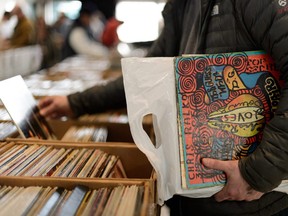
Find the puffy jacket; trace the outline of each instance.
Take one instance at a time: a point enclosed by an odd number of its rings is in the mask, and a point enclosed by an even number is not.
[[[213,15],[210,17],[211,9],[207,11],[207,5],[202,0],[202,7],[199,8],[201,16],[200,20],[201,24],[199,35],[189,38],[188,25],[192,26],[194,21],[190,19],[192,13],[191,9],[192,1],[176,0],[168,3],[163,13],[165,20],[165,26],[173,26],[173,28],[165,28],[159,38],[154,44],[148,55],[151,56],[162,56],[164,52],[166,56],[172,56],[186,54],[191,50],[195,53],[218,53],[257,50],[264,50],[272,56],[286,84],[282,90],[282,95],[276,115],[265,128],[264,136],[263,140],[255,152],[248,157],[239,161],[239,166],[242,174],[245,179],[254,189],[264,192],[268,192],[280,184],[281,180],[286,179],[288,174],[288,117],[287,113],[288,103],[287,89],[288,61],[288,2],[284,1],[262,0],[217,0],[213,2]],[[271,215],[280,210],[288,207],[288,200],[287,195],[282,195],[274,193],[268,193],[258,201],[248,202],[225,202],[218,204],[213,203],[212,199],[205,199],[201,201],[203,208],[199,202],[192,199],[182,198],[180,202],[182,205],[179,209],[187,207],[192,210],[193,207],[200,208],[207,214],[226,215]],[[193,41],[197,41],[197,45],[193,44]],[[208,206],[215,210],[209,210]],[[185,23],[181,27],[181,23]]]
[[[190,53],[216,53],[257,50],[264,50],[272,56],[286,83],[282,90],[282,94],[276,115],[265,127],[263,140],[255,152],[248,157],[239,161],[240,170],[244,178],[254,189],[267,193],[280,184],[281,180],[288,178],[288,108],[288,39],[288,1],[268,0],[202,0],[200,8],[193,8],[193,0],[172,0],[167,3],[163,12],[165,26],[159,38],[153,45],[147,56],[175,56]],[[277,192],[269,192],[258,201],[246,202],[230,202],[215,203],[210,199],[203,199],[202,203],[211,207],[211,214],[214,209],[227,209],[227,215],[271,215],[280,210],[288,207],[288,195]],[[69,96],[69,101],[77,114],[84,114],[88,109],[90,112],[107,109],[105,103],[109,100],[108,109],[116,105],[119,107],[125,105],[125,98],[122,78],[119,78],[115,83],[101,89],[100,93],[88,91]],[[190,18],[197,12],[198,21],[197,31],[190,30],[196,21]],[[203,211],[209,211],[203,205]],[[116,99],[116,104],[110,103]],[[215,215],[225,215],[223,210],[223,214],[219,213]],[[193,198],[186,202],[192,202]]]
[[[280,1],[270,0],[216,0],[213,6],[216,11],[203,26],[207,25],[204,33],[200,37],[201,41],[197,42],[202,45],[195,50],[194,53],[218,53],[257,50],[264,50],[272,56],[275,61],[276,66],[286,80],[286,84],[282,91],[282,97],[276,114],[273,120],[266,126],[264,139],[256,153],[245,159],[240,162],[241,173],[251,186],[258,191],[267,192],[278,186],[282,179],[288,178],[288,102],[288,90],[286,90],[288,86],[288,1],[286,6],[281,6]],[[193,24],[187,15],[189,11],[183,14],[181,7],[189,8],[190,1],[180,1],[173,3],[178,5],[174,7],[172,2],[166,6],[166,10],[163,13],[166,22],[165,26],[174,26],[174,28],[166,28],[162,33],[159,40],[155,43],[148,56],[162,56],[162,52],[167,56],[173,56],[186,53],[194,47],[192,38],[189,43],[187,28],[184,27]],[[205,11],[200,12],[203,16],[202,22],[205,22]],[[183,22],[187,25],[181,27],[178,22]],[[175,16],[177,19],[175,23]]]

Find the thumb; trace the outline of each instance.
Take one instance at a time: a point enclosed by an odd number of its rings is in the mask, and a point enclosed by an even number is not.
[[[219,160],[210,158],[203,158],[202,160],[202,164],[206,167],[212,169],[220,170],[222,171],[226,171],[228,167],[227,168],[227,163],[224,161]]]

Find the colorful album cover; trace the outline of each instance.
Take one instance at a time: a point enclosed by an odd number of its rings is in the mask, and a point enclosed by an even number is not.
[[[226,180],[223,172],[206,168],[201,163],[201,158],[206,157],[224,160],[236,160],[248,155],[256,149],[262,138],[264,125],[272,118],[280,98],[280,87],[282,82],[279,77],[280,75],[276,69],[272,59],[268,55],[261,51],[228,53],[209,55],[188,55],[175,58],[176,88],[179,136],[179,143],[181,167],[181,172],[182,188],[188,189],[208,187],[224,184]]]
[[[2,102],[5,107],[18,130],[22,138],[28,138],[33,137],[41,139],[57,139],[45,118],[41,115],[35,99],[21,76],[19,75],[7,79],[0,82],[0,98]]]

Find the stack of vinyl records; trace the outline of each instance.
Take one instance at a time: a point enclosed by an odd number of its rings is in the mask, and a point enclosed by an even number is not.
[[[109,187],[94,189],[90,189],[85,186],[77,186],[71,190],[59,187],[48,187],[36,186],[22,187],[0,186],[0,193],[1,195],[0,200],[1,215],[46,215],[101,215],[105,216],[116,215],[123,215],[128,216],[139,215],[141,208],[144,190],[143,186],[135,185],[123,186]]]
[[[40,145],[35,144],[35,145],[16,144],[13,142],[3,142],[0,147],[0,176],[41,176],[64,177],[74,177],[97,178],[104,178],[115,177],[122,178],[126,176],[122,163],[118,156],[110,154],[95,148],[69,148]]]
[[[14,135],[18,134],[18,132],[17,128],[14,124],[10,116],[5,107],[0,105],[0,140],[3,140],[7,138],[8,137],[14,137]]]
[[[95,126],[71,126],[67,131],[62,138],[63,141],[83,141],[83,142],[87,141],[102,142],[106,142],[108,134],[108,132],[107,128],[103,127]]]
[[[79,121],[90,122],[100,122],[122,123],[128,123],[128,118],[127,113],[113,112],[106,112],[108,113],[94,114],[87,114],[80,117],[79,116]]]

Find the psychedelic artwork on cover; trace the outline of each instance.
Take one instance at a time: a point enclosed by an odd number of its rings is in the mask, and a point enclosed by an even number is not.
[[[263,128],[268,121],[272,118],[280,98],[280,90],[281,82],[272,59],[267,55],[260,51],[249,52],[228,53],[209,55],[196,55],[177,57],[175,59],[176,90],[177,100],[180,156],[182,188],[199,188],[220,185],[225,183],[225,176],[223,172],[206,168],[200,162],[201,158],[206,157],[215,158],[223,160],[235,160],[248,155],[253,152],[261,140]]]

